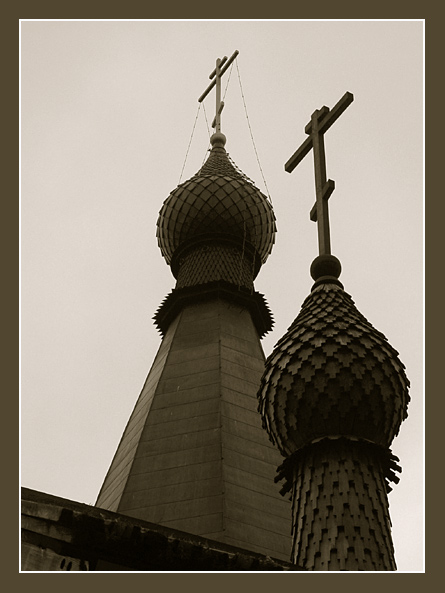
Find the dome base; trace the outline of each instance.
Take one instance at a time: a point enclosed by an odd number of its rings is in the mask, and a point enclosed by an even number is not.
[[[180,288],[175,288],[165,299],[155,314],[154,318],[157,328],[164,337],[169,326],[181,310],[186,303],[194,303],[216,298],[224,298],[248,309],[259,336],[261,338],[273,328],[273,317],[264,296],[260,293],[256,291],[253,292],[242,287],[237,287],[228,282],[222,281],[217,281],[195,286]]]

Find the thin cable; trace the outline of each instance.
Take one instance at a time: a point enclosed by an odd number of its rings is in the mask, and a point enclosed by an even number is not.
[[[203,109],[207,126],[208,134],[210,139],[211,135],[210,128],[205,108],[205,104],[202,100]],[[223,99],[224,100],[226,95],[229,83],[233,68],[233,63],[232,63],[227,81],[224,92]],[[210,141],[209,144],[203,159],[201,167],[203,166],[210,148]]]
[[[229,83],[233,68],[233,63],[232,63],[226,85],[223,97],[223,101],[224,100],[226,95]]]
[[[210,127],[205,107],[205,102],[203,101],[199,104],[201,105],[202,103],[208,133],[209,139],[211,138],[211,134]],[[233,63],[232,63],[227,81],[224,92],[223,99],[224,100],[226,95],[233,68]],[[210,141],[207,148],[207,149],[202,162],[201,169],[204,164],[208,153],[210,149]]]
[[[207,125],[207,129],[209,137],[210,138],[211,136],[209,123],[208,121],[204,102],[202,102],[204,114],[205,116],[205,120]]]
[[[247,121],[252,141],[257,160],[262,177],[267,193],[269,199],[272,204],[272,199],[269,192],[263,171],[260,162],[258,154],[254,140],[252,131],[248,114],[244,95],[241,82],[240,74],[238,66],[238,62],[239,61],[235,60],[240,88],[243,102]]]
[[[201,104],[199,104],[194,123],[190,139],[186,153],[185,159],[183,165],[180,176],[179,180],[178,185],[180,184],[188,156],[189,151],[194,133],[198,117]]]
[[[208,134],[209,136],[209,141],[211,136],[209,123],[207,117],[204,101],[202,102],[204,114],[207,127]],[[203,166],[210,148],[210,140],[204,156],[201,167]]]

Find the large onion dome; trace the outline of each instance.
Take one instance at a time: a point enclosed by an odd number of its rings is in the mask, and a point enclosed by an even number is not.
[[[224,147],[226,140],[224,134],[218,133],[211,137],[212,148],[208,159],[196,175],[173,190],[162,206],[157,223],[158,244],[167,263],[171,265],[173,273],[177,277],[180,257],[191,247],[195,248],[197,244],[229,243],[246,252],[250,252],[255,264],[255,275],[271,252],[276,231],[275,218],[271,205],[266,197],[231,161]]]
[[[315,284],[311,293],[306,299],[298,316],[280,341],[267,361],[258,396],[264,426],[284,456],[289,456],[314,440],[329,436],[342,436],[369,441],[387,448],[407,415],[409,381],[396,351],[388,342],[384,335],[375,329],[356,308],[352,299],[343,289],[340,283],[333,278],[331,283],[326,279]]]

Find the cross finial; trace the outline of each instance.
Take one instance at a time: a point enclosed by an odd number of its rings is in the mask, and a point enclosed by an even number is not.
[[[211,126],[215,128],[215,133],[221,133],[221,113],[224,107],[224,103],[221,99],[221,79],[223,75],[235,59],[239,53],[237,49],[228,60],[226,55],[221,59],[216,59],[216,67],[209,76],[210,79],[213,79],[211,83],[197,101],[201,103],[216,84],[216,102],[215,117]]]
[[[326,168],[324,144],[324,134],[353,101],[353,95],[347,91],[331,111],[326,105],[313,113],[310,121],[304,129],[309,136],[285,165],[285,170],[290,173],[313,148],[314,160],[316,195],[316,202],[310,213],[311,220],[316,221],[318,230],[319,256],[330,256],[331,252],[329,223],[328,200],[335,188],[334,180],[326,180]]]

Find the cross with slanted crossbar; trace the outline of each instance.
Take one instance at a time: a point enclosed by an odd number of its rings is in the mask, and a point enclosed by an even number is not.
[[[331,255],[329,221],[328,200],[335,188],[334,180],[326,180],[326,168],[324,142],[324,134],[354,100],[353,95],[347,91],[331,111],[326,105],[313,113],[310,122],[305,126],[305,131],[309,136],[298,149],[285,165],[285,170],[290,173],[313,148],[316,192],[316,201],[310,213],[310,219],[317,222],[319,250],[320,255]]]
[[[216,84],[216,114],[211,126],[214,127],[217,134],[221,131],[221,113],[224,107],[224,103],[221,99],[221,78],[235,59],[239,53],[237,49],[232,56],[228,60],[226,55],[221,59],[216,59],[216,67],[209,76],[210,79],[214,79],[197,101],[201,103],[208,94]]]

